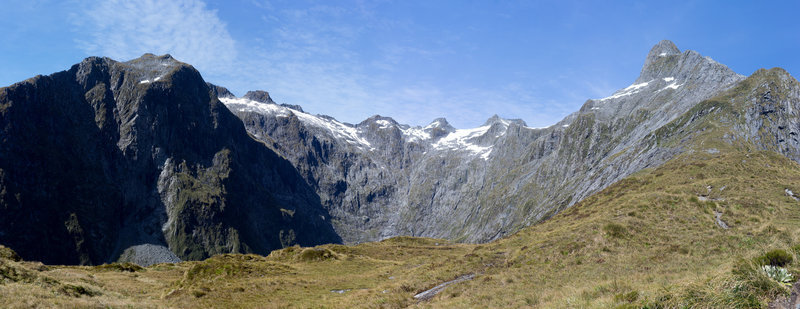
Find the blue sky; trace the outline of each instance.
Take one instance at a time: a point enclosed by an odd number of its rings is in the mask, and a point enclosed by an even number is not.
[[[445,117],[457,128],[477,127],[494,114],[507,118],[521,118],[531,126],[549,126],[580,107],[587,99],[605,97],[635,81],[648,50],[661,39],[671,39],[681,50],[694,49],[747,76],[759,68],[783,67],[796,77],[800,76],[800,1],[640,1],[306,1],[122,0],[90,1],[4,0],[0,6],[4,18],[0,18],[0,87],[37,75],[64,70],[88,56],[99,55],[126,61],[147,52],[171,55],[198,68],[206,80],[226,87],[241,97],[247,90],[266,89],[277,102],[302,105],[307,112],[331,115],[340,120],[355,123],[375,114],[392,117],[402,123],[424,125],[437,117]]]

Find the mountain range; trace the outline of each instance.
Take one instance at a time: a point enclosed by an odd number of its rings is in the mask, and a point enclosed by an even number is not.
[[[248,132],[290,161],[320,196],[323,205],[334,217],[334,227],[345,242],[373,241],[399,235],[442,238],[470,242],[484,242],[493,240],[545,219],[638,170],[659,165],[683,150],[681,145],[665,145],[658,142],[655,132],[700,102],[730,88],[745,78],[722,65],[693,51],[681,52],[672,42],[662,41],[650,50],[640,75],[632,85],[605,98],[586,101],[580,110],[548,128],[530,128],[522,120],[491,117],[482,127],[456,130],[443,119],[436,119],[423,128],[399,124],[389,117],[374,116],[355,125],[342,123],[328,117],[311,115],[296,107],[276,105],[265,92],[250,92],[240,99],[224,90],[220,100],[243,121]]]
[[[731,146],[775,151],[797,162],[800,158],[798,106],[800,91],[797,81],[782,69],[760,70],[747,78],[692,50],[681,51],[670,41],[660,41],[646,56],[643,68],[633,84],[605,98],[587,100],[579,110],[547,128],[529,128],[523,120],[491,117],[479,128],[457,130],[440,117],[424,127],[412,127],[378,115],[352,125],[327,116],[310,114],[297,105],[276,104],[266,91],[252,91],[238,98],[225,88],[205,82],[196,69],[169,56],[146,55],[127,62],[91,57],[63,72],[40,76],[0,89],[0,237],[0,243],[17,251],[22,258],[53,264],[99,264],[125,260],[143,265],[184,260],[201,260],[220,253],[265,253],[288,246],[375,241],[401,235],[447,239],[458,242],[481,243],[495,240],[545,220],[634,173],[659,166],[678,155],[697,152],[714,153]],[[703,140],[713,124],[716,136]]]

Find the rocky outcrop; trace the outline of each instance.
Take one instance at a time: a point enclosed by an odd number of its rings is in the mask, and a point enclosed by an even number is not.
[[[275,103],[271,98],[268,92],[261,90],[258,90],[254,91],[248,91],[244,96],[244,98],[254,101],[262,103],[272,104],[276,104]]]
[[[236,96],[227,89],[227,88],[210,83],[206,83],[210,90],[213,95],[214,96],[220,98],[229,98],[234,97]]]
[[[128,62],[117,62],[107,58],[88,58],[67,71],[36,77],[0,90],[0,242],[12,248],[26,259],[58,264],[95,264],[113,261],[130,248],[146,245],[166,247],[180,259],[201,259],[218,253],[251,252],[266,254],[273,249],[295,244],[309,245],[341,241],[332,228],[329,215],[321,206],[319,197],[290,164],[263,144],[249,137],[242,124],[218,99],[217,95],[230,93],[220,87],[209,87],[195,69],[170,57],[147,55]]]

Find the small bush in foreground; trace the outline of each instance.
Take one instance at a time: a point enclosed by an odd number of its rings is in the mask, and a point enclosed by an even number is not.
[[[136,264],[127,262],[125,263],[118,263],[104,264],[96,267],[99,269],[104,270],[114,271],[127,272],[135,272],[143,270],[144,268]]]
[[[760,257],[756,258],[755,262],[760,265],[769,265],[774,266],[783,267],[787,265],[793,261],[793,256],[784,250],[780,249],[776,249],[768,252]]]
[[[609,223],[603,226],[603,231],[608,235],[611,237],[617,238],[621,238],[625,235],[626,229],[624,226],[616,223]]]
[[[334,259],[338,259],[338,256],[332,251],[328,249],[322,248],[306,248],[299,254],[299,259],[303,261],[317,261]]]

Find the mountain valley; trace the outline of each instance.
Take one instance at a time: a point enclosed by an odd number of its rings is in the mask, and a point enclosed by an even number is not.
[[[0,245],[0,307],[347,307],[746,308],[789,305],[800,269],[800,175],[800,83],[781,68],[761,69],[746,77],[692,50],[681,52],[671,41],[661,41],[651,49],[634,84],[605,98],[587,100],[579,110],[547,128],[530,128],[523,120],[492,117],[480,128],[455,129],[442,117],[421,128],[376,115],[354,125],[306,112],[301,106],[275,103],[266,91],[252,91],[238,98],[225,88],[207,83],[195,69],[168,56],[148,55],[126,62],[90,57],[66,71],[33,78],[0,90]],[[780,282],[766,273],[764,256],[780,250],[789,260],[779,265],[793,280]]]

